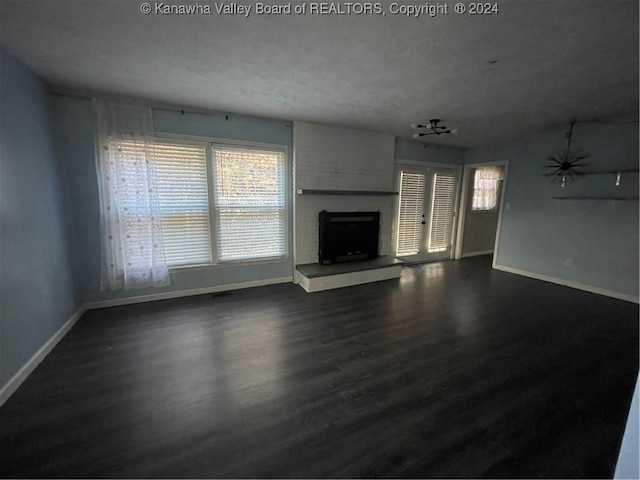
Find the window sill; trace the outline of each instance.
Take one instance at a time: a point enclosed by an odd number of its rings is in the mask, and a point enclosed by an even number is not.
[[[245,267],[269,264],[279,263],[287,261],[289,259],[288,255],[283,257],[270,258],[251,260],[241,260],[229,261],[218,263],[183,266],[169,267],[170,274],[184,274],[201,271],[215,270],[232,267]]]

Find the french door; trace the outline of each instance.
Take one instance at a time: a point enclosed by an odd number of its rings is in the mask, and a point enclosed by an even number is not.
[[[395,255],[408,263],[416,263],[450,258],[453,241],[454,227],[456,215],[459,171],[454,169],[415,167],[398,167],[399,198],[396,219]]]

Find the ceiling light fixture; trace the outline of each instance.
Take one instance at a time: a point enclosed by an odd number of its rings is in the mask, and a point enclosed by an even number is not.
[[[419,138],[425,136],[432,135],[453,134],[457,133],[457,129],[450,129],[444,125],[440,125],[440,119],[431,119],[427,125],[423,124],[413,124],[411,128],[418,129],[426,129],[429,131],[425,132],[416,133],[412,136],[415,138]]]

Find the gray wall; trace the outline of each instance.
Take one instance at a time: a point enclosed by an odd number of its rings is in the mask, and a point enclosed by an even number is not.
[[[472,210],[475,167],[469,170],[469,180],[467,188],[466,211],[464,223],[462,255],[492,250],[493,252],[497,230],[499,213],[499,209],[488,211],[477,211]],[[498,207],[500,204],[500,198],[503,182],[499,182]]]
[[[566,146],[565,129],[558,129],[530,136],[519,141],[500,146],[471,148],[465,153],[465,163],[492,162],[502,160],[509,160],[505,192],[505,201],[496,264],[608,291],[615,294],[638,299],[638,201],[576,200],[555,200],[550,197],[555,195],[616,193],[613,175],[584,177],[561,188],[542,175],[547,156]],[[589,169],[596,170],[638,168],[638,124],[614,125],[577,123],[574,132],[573,147],[582,148],[591,154]],[[638,194],[637,174],[623,178],[623,185],[616,190],[625,194]],[[564,263],[571,258],[571,266]]]
[[[0,130],[2,134],[0,145],[0,229],[2,233],[0,248],[0,386],[4,386],[33,355],[47,342],[83,303],[76,294],[72,264],[76,252],[72,247],[69,234],[73,229],[70,218],[65,216],[64,177],[57,163],[54,137],[52,131],[53,123],[49,92],[43,83],[25,65],[0,48],[0,99]]]
[[[291,277],[293,268],[292,245],[289,245],[289,258],[279,261],[233,266],[219,266],[191,271],[175,271],[171,273],[171,283],[170,287],[136,290],[100,291],[101,246],[100,239],[100,213],[95,161],[95,142],[92,103],[88,100],[57,96],[54,101],[56,124],[56,133],[59,140],[59,151],[67,166],[71,193],[74,203],[73,214],[78,233],[78,251],[82,253],[82,263],[77,273],[82,286],[82,298],[87,302],[92,302],[136,296],[212,287],[248,282]],[[228,114],[206,114],[181,113],[177,111],[154,110],[154,124],[156,132],[163,133],[199,136],[287,145],[290,165],[292,137],[291,123],[280,121]],[[292,228],[292,198],[289,194],[289,228]]]

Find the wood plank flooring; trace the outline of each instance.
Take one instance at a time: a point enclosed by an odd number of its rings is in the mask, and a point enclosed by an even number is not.
[[[92,478],[415,477],[567,478],[612,477],[638,369],[638,305],[492,270],[489,256],[404,268],[401,279],[311,294],[292,284],[89,311],[0,410],[0,477]]]

